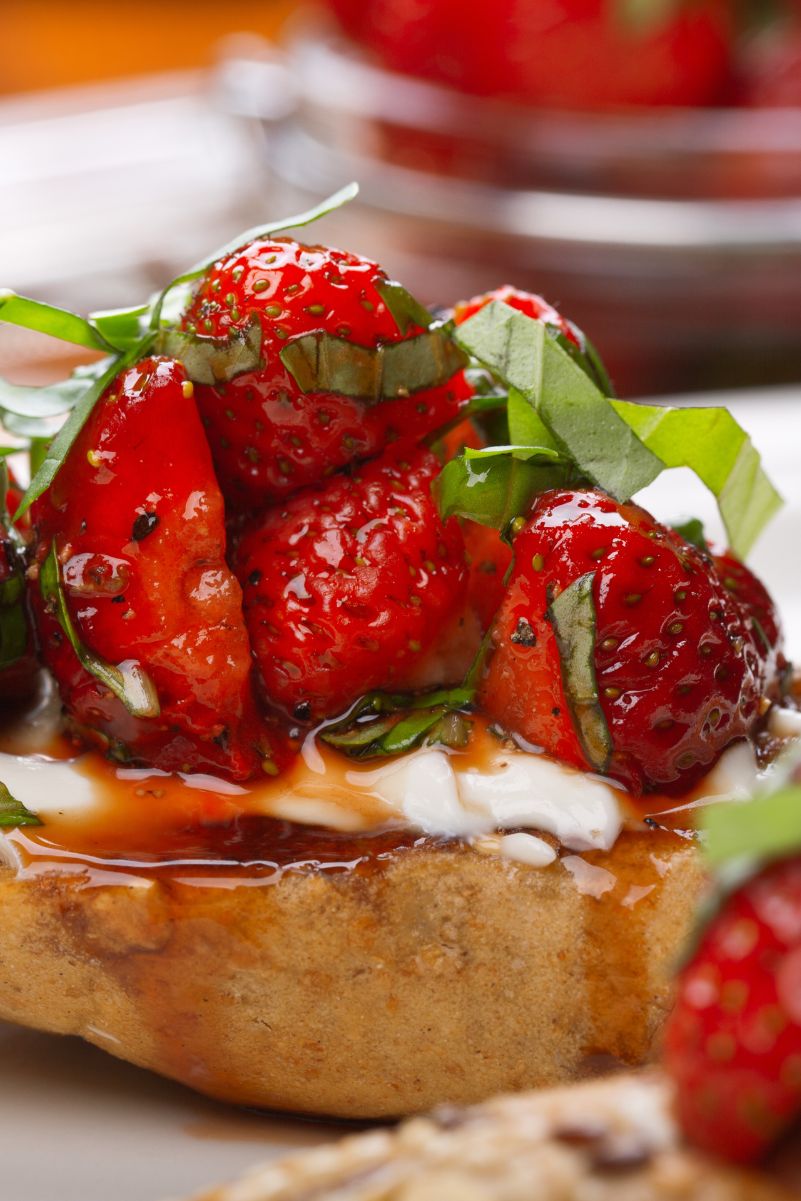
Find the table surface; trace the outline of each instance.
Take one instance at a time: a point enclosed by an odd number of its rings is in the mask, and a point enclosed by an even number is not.
[[[305,1147],[340,1136],[344,1127],[240,1111],[210,1102],[180,1087],[118,1061],[80,1042],[0,1025],[0,1121],[2,1156],[0,1195],[3,1201],[158,1201],[191,1195],[194,1191],[233,1176],[252,1163],[287,1150]],[[736,397],[731,406],[753,435],[771,473],[789,502],[757,547],[752,562],[777,596],[784,613],[790,650],[801,662],[801,480],[797,464],[801,443],[801,389]],[[644,502],[667,520],[696,513],[715,526],[714,505],[695,480],[670,472],[649,489]]]

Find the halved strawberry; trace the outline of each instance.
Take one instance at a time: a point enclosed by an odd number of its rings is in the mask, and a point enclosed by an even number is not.
[[[255,709],[251,691],[251,661],[238,584],[226,564],[223,504],[190,384],[180,363],[152,357],[123,372],[98,403],[50,489],[34,506],[37,584],[31,589],[44,659],[56,678],[73,728],[114,755],[173,771],[220,771],[239,779],[276,767],[281,758]],[[122,700],[108,680],[129,691]]]
[[[567,762],[607,773],[632,789],[688,787],[733,739],[749,733],[760,713],[760,700],[768,685],[766,665],[756,651],[745,612],[722,582],[710,558],[634,504],[620,505],[601,491],[559,489],[541,494],[514,543],[515,565],[493,631],[494,648],[480,692],[481,707],[498,723]],[[561,595],[585,583],[584,601],[565,617],[582,635],[577,644],[581,663],[566,663],[566,637],[554,609]]]
[[[430,494],[430,485],[440,466],[434,454],[418,448],[407,455],[387,454],[346,474],[334,476],[324,487],[303,492],[253,521],[239,538],[234,553],[235,568],[244,592],[245,615],[266,698],[305,721],[338,714],[369,689],[401,689],[420,679],[421,664],[464,608],[467,580],[461,531],[455,520],[442,523]]]
[[[230,503],[244,509],[284,497],[353,462],[375,456],[389,445],[408,446],[453,418],[471,393],[460,370],[431,387],[416,387],[408,374],[409,387],[377,402],[356,381],[350,395],[330,388],[304,391],[280,356],[299,336],[320,334],[339,340],[338,345],[372,349],[412,339],[423,333],[422,312],[415,307],[395,317],[386,274],[371,260],[323,246],[306,246],[287,238],[254,241],[209,269],[182,321],[183,328],[202,337],[218,339],[246,329],[255,318],[260,328],[260,365],[218,385],[200,384],[197,399],[223,490]]]

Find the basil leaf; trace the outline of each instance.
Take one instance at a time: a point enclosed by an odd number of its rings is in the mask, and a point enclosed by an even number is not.
[[[12,796],[6,785],[0,782],[0,828],[14,828],[26,826],[43,826],[41,819],[26,808],[24,804]]]
[[[89,349],[107,352],[112,349],[91,322],[69,311],[20,295],[8,289],[0,289],[0,321],[18,325]]]
[[[92,324],[100,333],[109,345],[120,351],[128,350],[139,342],[146,332],[146,323],[149,318],[151,310],[150,303],[129,308],[94,312],[88,318]]]
[[[556,441],[538,413],[522,393],[510,386],[507,413],[510,441],[519,445],[535,445],[557,449]]]
[[[614,392],[609,376],[597,350],[582,331],[576,329],[576,333],[580,338],[581,342],[580,346],[564,334],[561,329],[546,322],[546,329],[551,337],[585,373],[605,396],[612,396]]]
[[[103,373],[95,378],[89,376],[85,377],[86,386],[64,425],[60,428],[47,449],[38,469],[25,493],[14,517],[15,522],[27,511],[30,506],[52,483],[73,444],[89,417],[98,399],[118,375],[146,353],[147,344],[140,344],[118,358],[105,361]]]
[[[588,762],[596,771],[605,772],[609,764],[612,751],[611,735],[600,703],[595,669],[596,615],[593,593],[594,572],[589,572],[576,580],[552,600],[549,609],[549,618],[553,627],[559,652],[564,690],[575,728]]]
[[[456,340],[463,348],[507,383],[534,409],[557,445],[577,466],[581,474],[622,502],[654,480],[664,467],[660,459],[645,446],[576,361],[549,334],[545,325],[500,302],[493,301],[455,331]]]
[[[39,421],[64,414],[72,408],[85,390],[87,384],[74,376],[64,381],[43,387],[14,384],[0,378],[0,409],[5,414],[11,414]]]
[[[52,437],[35,436],[31,438],[28,450],[31,476],[36,474],[45,458],[52,440]]]
[[[549,488],[556,487],[565,482],[566,472],[558,453],[547,447],[487,448],[482,451],[466,451],[446,464],[432,485],[432,491],[443,520],[454,514],[504,532],[513,519],[528,511],[536,496]]]
[[[162,313],[170,293],[176,288],[196,280],[217,262],[254,240],[267,238],[276,233],[305,226],[312,223],[354,199],[359,191],[358,183],[352,182],[310,210],[295,216],[282,219],[246,230],[183,273],[173,279],[151,305],[150,329],[157,330],[161,322]]]
[[[436,742],[453,747],[463,747],[469,739],[470,726],[461,712],[472,703],[475,693],[473,688],[463,687],[417,695],[371,693],[360,699],[344,718],[327,726],[319,735],[323,741],[353,758],[366,759],[403,754],[419,746]]]
[[[160,713],[160,705],[153,682],[138,662],[130,660],[114,665],[96,655],[83,644],[73,623],[64,594],[55,539],[47,556],[41,566],[39,580],[41,595],[46,605],[57,616],[60,625],[83,667],[114,694],[134,717],[146,718],[157,717]]]
[[[789,785],[771,794],[759,796],[748,802],[739,804],[725,803],[706,806],[702,813],[702,827],[705,832],[705,856],[715,869],[732,860],[745,860],[760,864],[773,859],[795,853],[801,848],[801,785]]]
[[[727,410],[719,407],[708,408],[644,405],[612,400],[613,408],[639,438],[668,468],[689,467],[715,496],[734,553],[741,558],[745,558],[764,527],[784,502],[762,469],[760,457],[747,434]]]
[[[400,332],[404,335],[413,324],[423,329],[429,328],[434,321],[432,314],[422,305],[398,282],[389,280],[381,280],[376,285],[376,289],[396,323]]]
[[[403,341],[365,348],[320,330],[298,336],[281,349],[280,359],[304,393],[331,393],[361,399],[371,404],[407,396],[415,392],[445,384],[466,362],[466,358],[440,325]]]
[[[262,328],[258,317],[254,314],[247,326],[233,331],[228,337],[216,338],[198,335],[175,329],[164,329],[156,336],[156,345],[158,352],[181,361],[189,378],[196,383],[208,385],[218,385],[223,384],[244,373],[258,369],[264,363],[261,356],[262,340]]]
[[[690,518],[683,523],[673,524],[671,528],[685,541],[693,545],[705,554],[709,554],[709,545],[707,541],[703,522],[697,518]]]

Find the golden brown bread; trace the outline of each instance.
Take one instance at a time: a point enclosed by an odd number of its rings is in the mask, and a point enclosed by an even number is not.
[[[652,1060],[670,994],[669,971],[687,930],[702,881],[695,845],[661,831],[625,832],[611,852],[584,856],[593,867],[560,860],[543,869],[481,854],[460,843],[415,845],[356,871],[289,870],[275,883],[210,873],[193,884],[131,870],[125,876],[81,871],[74,862],[41,874],[0,869],[3,936],[0,946],[0,1018],[52,1031],[79,1035],[111,1052],[226,1101],[314,1114],[376,1118],[415,1113],[442,1102],[471,1103],[496,1093],[569,1081],[606,1056],[634,1066]]]
[[[374,1131],[283,1159],[252,1171],[239,1182],[210,1192],[195,1201],[538,1201],[787,1201],[798,1194],[766,1175],[743,1171],[711,1160],[682,1147],[670,1116],[668,1087],[656,1077],[621,1076],[551,1091],[495,1099],[471,1110],[437,1112],[430,1118],[415,1118],[393,1131]]]

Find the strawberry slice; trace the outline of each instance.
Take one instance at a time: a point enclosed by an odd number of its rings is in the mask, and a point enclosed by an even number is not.
[[[541,494],[514,545],[515,566],[492,633],[494,648],[480,694],[482,708],[501,725],[576,767],[606,772],[636,793],[648,788],[686,788],[702,774],[733,739],[748,734],[760,714],[760,700],[768,685],[768,667],[753,643],[747,614],[721,580],[710,558],[634,504],[619,504],[601,491],[559,489]]]
[[[348,391],[315,386],[313,378],[305,390],[285,362],[287,349],[299,338],[328,337],[325,347],[309,342],[317,366],[338,354],[358,360],[358,348],[373,350],[421,336],[428,316],[369,259],[320,246],[306,246],[286,238],[254,241],[218,263],[205,275],[182,323],[184,330],[205,339],[230,338],[258,322],[260,365],[219,384],[199,384],[196,396],[226,499],[241,510],[264,504],[321,480],[338,468],[377,455],[389,444],[410,445],[454,418],[471,393],[461,371],[443,366],[444,378],[436,386],[400,388],[383,399],[364,394],[372,379],[363,386],[358,377]],[[308,367],[305,342],[299,365]]]
[[[462,536],[457,521],[440,521],[429,487],[440,466],[434,454],[419,448],[405,457],[387,454],[350,474],[335,476],[322,488],[304,491],[250,524],[239,538],[233,562],[244,592],[245,614],[266,697],[304,722],[338,714],[372,688],[401,689],[418,681],[422,662],[464,607],[467,583]]]
[[[73,729],[118,757],[167,770],[222,772],[239,780],[276,767],[282,759],[256,711],[251,692],[251,661],[238,584],[226,564],[223,504],[190,384],[180,363],[152,357],[123,372],[97,405],[50,489],[34,506],[39,586],[31,589],[44,659],[56,678]]]

